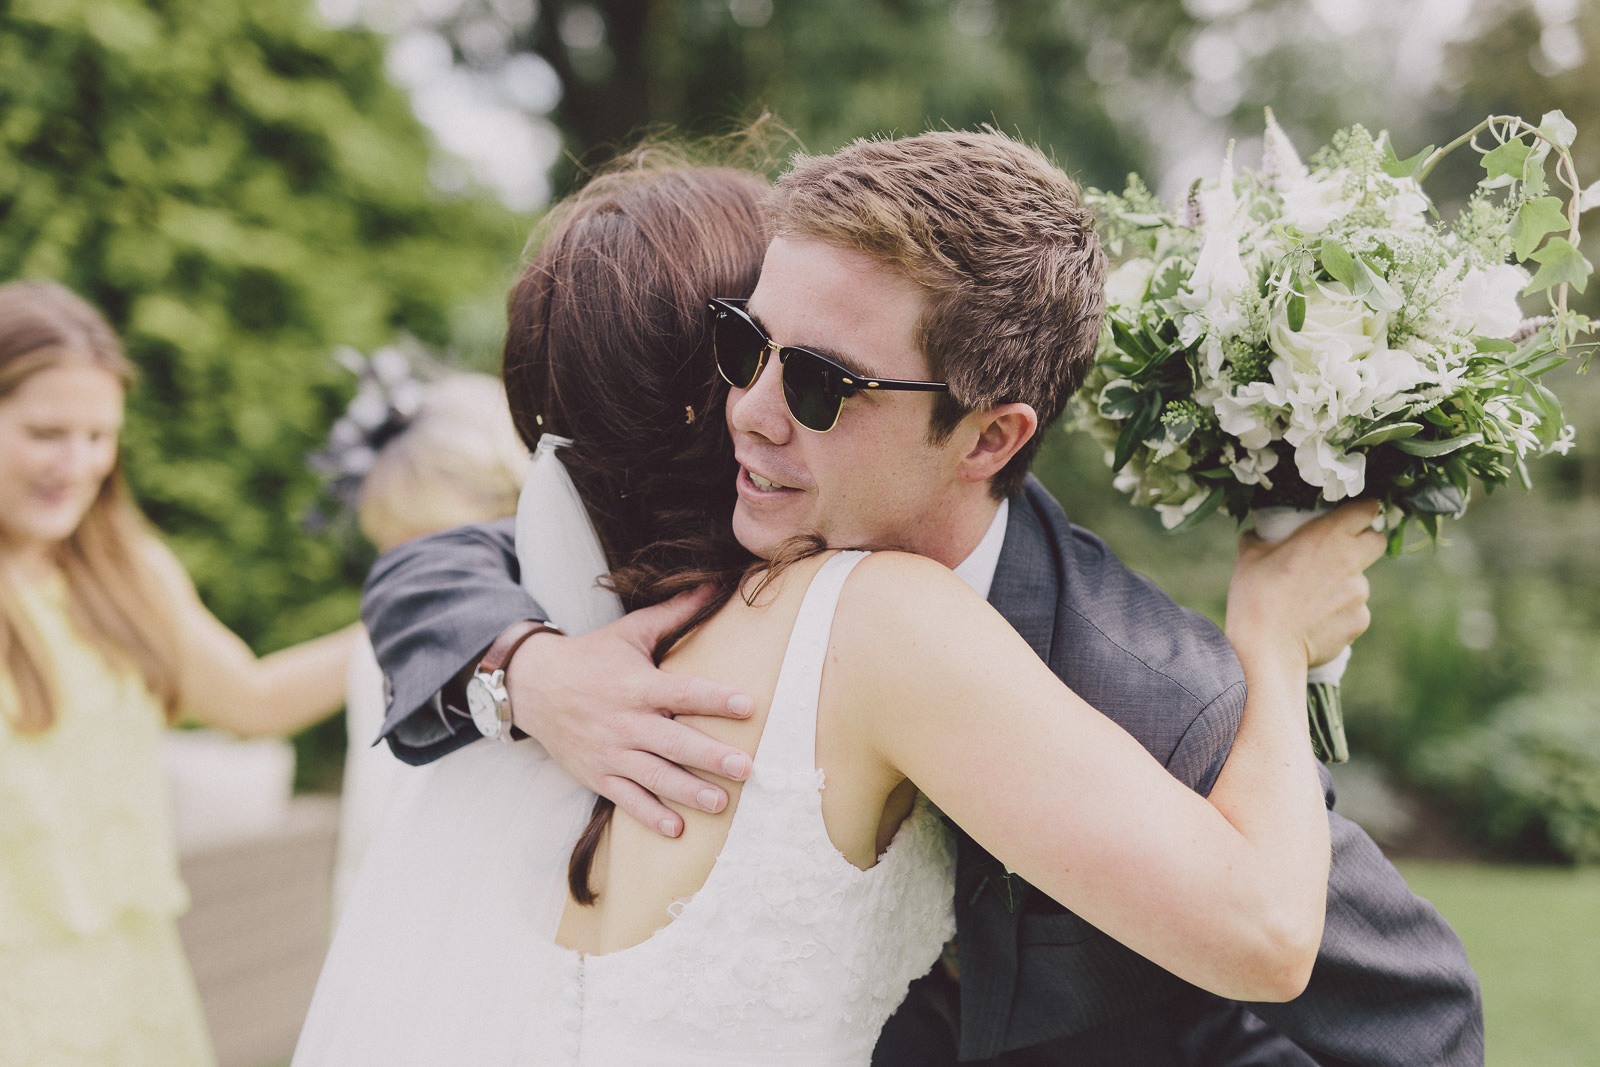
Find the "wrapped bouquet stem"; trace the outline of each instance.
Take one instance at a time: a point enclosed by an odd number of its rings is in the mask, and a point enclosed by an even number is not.
[[[1587,363],[1595,323],[1568,307],[1567,289],[1583,291],[1593,268],[1578,250],[1580,214],[1600,203],[1600,184],[1580,187],[1569,150],[1578,131],[1559,111],[1534,124],[1514,116],[1492,116],[1448,145],[1401,159],[1387,138],[1357,126],[1341,131],[1306,164],[1268,113],[1261,169],[1235,169],[1230,153],[1218,177],[1196,182],[1176,209],[1159,202],[1135,175],[1122,194],[1090,193],[1108,249],[1119,262],[1107,280],[1107,308],[1097,360],[1078,395],[1079,421],[1103,442],[1119,488],[1158,512],[1169,530],[1192,527],[1220,509],[1240,520],[1269,507],[1307,511],[1356,497],[1377,499],[1392,553],[1400,551],[1410,522],[1436,538],[1440,519],[1463,513],[1474,481],[1492,489],[1515,478],[1528,485],[1527,460],[1571,446],[1572,430],[1542,377],[1577,354]],[[1446,222],[1435,212],[1420,183],[1444,155],[1464,147],[1479,153],[1484,174],[1459,216]],[[1324,705],[1322,755],[1336,760],[1344,750],[1336,689],[1319,682],[1312,701]],[[1545,313],[1528,318],[1520,300],[1543,293]]]
[[[1327,662],[1310,668],[1307,677],[1307,715],[1313,750],[1318,759],[1328,763],[1346,762],[1349,758],[1339,687],[1351,658],[1351,648],[1347,645],[1336,657]],[[1311,519],[1326,513],[1326,509],[1303,509],[1268,507],[1255,510],[1251,514],[1255,531],[1262,540],[1271,543],[1281,542]]]

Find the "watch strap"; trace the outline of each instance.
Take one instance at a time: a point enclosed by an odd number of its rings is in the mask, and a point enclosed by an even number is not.
[[[509,626],[499,634],[480,660],[478,671],[487,674],[503,670],[522,643],[536,634],[547,632],[562,635],[562,630],[546,621],[522,620]]]

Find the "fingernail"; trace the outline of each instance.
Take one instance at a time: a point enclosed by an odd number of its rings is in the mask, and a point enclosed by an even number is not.
[[[698,801],[701,807],[708,812],[715,813],[721,809],[720,794],[716,791],[708,788],[700,791],[697,796]]]
[[[748,759],[741,755],[728,755],[721,764],[724,776],[730,779],[741,781],[745,779],[749,773]]]
[[[663,836],[672,837],[676,837],[678,833],[678,829],[675,821],[668,818],[663,818],[658,824],[658,829]]]
[[[753,712],[753,701],[749,696],[742,694],[736,694],[728,699],[727,707],[730,714],[738,716],[747,716]]]

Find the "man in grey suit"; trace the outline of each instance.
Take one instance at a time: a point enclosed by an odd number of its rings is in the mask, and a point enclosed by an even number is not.
[[[739,465],[734,529],[744,547],[764,556],[793,534],[817,533],[836,546],[898,546],[945,562],[983,592],[1065,682],[1141,741],[1180,781],[1206,793],[1228,755],[1244,698],[1243,671],[1222,633],[1122,566],[1099,539],[1068,522],[1060,506],[1027,472],[1041,428],[1056,419],[1091,359],[1103,304],[1103,257],[1074,185],[1039,154],[997,134],[936,133],[897,141],[859,142],[830,157],[802,159],[779,183],[772,202],[776,236],[748,306],[722,305],[768,339],[763,361],[734,374],[726,414]],[[1478,985],[1457,938],[1432,907],[1415,896],[1362,830],[1330,810],[1333,851],[1324,939],[1308,989],[1289,1004],[1243,1005],[1209,995],[1163,971],[1015,879],[962,834],[957,880],[958,966],[939,967],[918,984],[881,1039],[875,1064],[1231,1064],[1482,1064],[1483,1040]],[[727,795],[692,769],[743,779],[750,759],[672,719],[673,713],[744,714],[749,702],[715,684],[654,673],[647,651],[684,606],[651,608],[581,638],[535,630],[543,612],[518,586],[509,524],[461,529],[404,547],[378,561],[362,609],[393,692],[384,735],[401,759],[423,763],[481,736],[460,707],[458,684],[493,644],[502,663],[511,638],[522,638],[508,669],[513,734],[533,734],[580,780],[670,836],[681,824],[659,798],[719,811]],[[837,396],[817,411],[782,370],[798,352],[801,364],[820,355],[858,374],[948,385],[948,392]],[[960,474],[937,460],[951,427],[974,410],[992,414],[975,448],[1022,446],[983,496],[942,493]],[[924,405],[910,422],[903,403]],[[860,253],[878,266],[863,276]]]

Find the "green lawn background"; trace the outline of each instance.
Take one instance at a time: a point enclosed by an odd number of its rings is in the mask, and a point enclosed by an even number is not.
[[[1398,864],[1415,892],[1433,902],[1461,936],[1482,985],[1486,1021],[1487,1067],[1600,1067],[1600,869],[1497,866],[1412,860]]]

